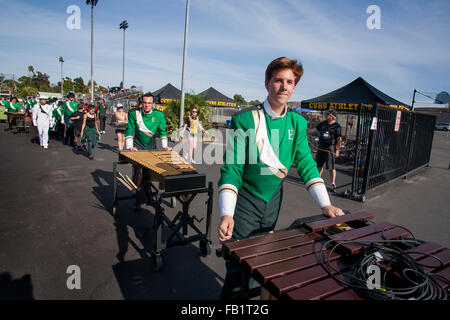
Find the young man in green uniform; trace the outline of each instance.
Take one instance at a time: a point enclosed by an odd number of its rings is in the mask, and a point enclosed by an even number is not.
[[[55,120],[55,135],[57,140],[62,141],[63,141],[64,133],[64,124],[62,124],[63,120],[63,112],[62,103],[55,101],[53,111],[53,117]]]
[[[69,144],[74,147],[74,135],[73,128],[71,124],[70,117],[71,116],[73,112],[77,111],[78,107],[78,102],[74,101],[75,95],[71,92],[70,91],[67,95],[69,101],[67,101],[63,102],[63,109],[65,128],[65,137],[64,144]]]
[[[221,169],[221,177],[218,183],[219,189],[220,222],[218,228],[219,239],[222,243],[232,238],[239,240],[267,233],[274,230],[282,203],[282,185],[290,167],[294,163],[307,189],[326,216],[333,217],[344,214],[342,210],[331,205],[323,179],[321,179],[307,142],[307,121],[300,115],[287,109],[287,103],[303,73],[303,67],[296,61],[283,56],[271,62],[267,68],[265,76],[265,86],[268,92],[268,96],[264,103],[256,107],[248,108],[233,116],[230,124],[235,133],[228,137],[225,163]],[[239,288],[241,276],[239,264],[227,261],[227,273],[221,296],[222,300],[231,298],[233,290]]]
[[[161,139],[162,148],[167,151],[172,150],[172,148],[168,147],[168,142],[166,130],[166,120],[163,112],[153,109],[155,105],[153,95],[147,94],[142,97],[142,109],[137,108],[133,109],[128,112],[128,121],[125,133],[125,148],[131,151],[146,150],[156,150],[156,139],[155,135],[158,131]],[[133,181],[139,186],[141,181],[141,170],[137,170],[134,167]]]

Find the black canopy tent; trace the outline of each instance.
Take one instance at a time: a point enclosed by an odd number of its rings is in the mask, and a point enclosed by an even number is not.
[[[398,109],[407,111],[411,110],[411,106],[403,103],[387,95],[371,85],[359,76],[358,78],[346,85],[338,89],[318,97],[301,101],[301,107],[310,109],[319,110],[336,109],[337,111],[354,112],[358,111],[362,103],[363,104],[375,106],[379,104]]]
[[[238,105],[236,101],[224,95],[211,86],[210,88],[200,93],[200,94],[204,96],[205,100],[209,105],[217,107],[237,107]]]
[[[158,99],[159,103],[163,104],[167,104],[173,101],[180,100],[181,98],[181,90],[180,90],[175,87],[170,83],[168,83],[168,84],[152,93],[154,97]]]
[[[347,158],[347,164],[353,164],[353,175],[344,174],[342,177],[352,178],[351,184],[348,179],[345,184],[337,188],[352,185],[350,189],[346,190],[341,194],[364,201],[368,192],[394,179],[427,165],[430,159],[431,148],[434,130],[435,118],[411,111],[412,107],[397,100],[387,95],[371,85],[360,77],[350,83],[338,89],[318,97],[302,101],[300,107],[322,111],[333,109],[348,116],[346,123],[344,117],[339,120],[346,128],[345,139],[341,149],[341,158]],[[356,128],[350,126],[348,118],[355,116]],[[346,132],[348,127],[350,132]]]

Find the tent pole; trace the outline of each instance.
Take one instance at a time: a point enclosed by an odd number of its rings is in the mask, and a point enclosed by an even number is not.
[[[412,106],[411,111],[415,110],[414,109],[415,98],[417,90],[415,88],[414,90],[413,98],[412,102]]]

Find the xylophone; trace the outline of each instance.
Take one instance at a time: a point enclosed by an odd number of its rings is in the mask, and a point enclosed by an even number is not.
[[[352,300],[375,299],[414,299],[418,297],[424,299],[447,299],[450,275],[450,250],[438,244],[414,239],[410,231],[402,227],[386,222],[372,223],[373,214],[360,212],[339,217],[303,223],[298,227],[244,240],[224,243],[222,249],[223,257],[239,262],[243,273],[243,279],[253,278],[276,299],[297,300]],[[369,287],[374,279],[366,269],[371,263],[379,268],[383,286]]]
[[[162,268],[162,251],[167,248],[187,244],[192,242],[199,241],[201,254],[205,256],[210,254],[210,227],[213,202],[213,187],[211,181],[206,188],[206,176],[200,173],[175,151],[121,151],[119,155],[119,161],[113,163],[114,184],[113,217],[117,214],[119,200],[136,199],[137,208],[142,202],[155,208],[155,218],[153,228],[156,239],[151,256],[154,268],[158,271]],[[196,195],[208,192],[206,219],[206,229],[204,233],[195,225],[195,221],[200,222],[204,219],[199,219],[194,215],[189,215],[189,207]],[[118,170],[118,165],[131,164],[143,170],[141,186],[136,186],[130,178],[121,174]],[[177,199],[183,207],[172,220],[164,214],[162,203],[163,198]],[[124,197],[117,197],[117,180],[135,194]],[[162,233],[163,222],[172,230],[167,240],[163,240]],[[188,227],[194,230],[195,234],[186,238]],[[157,181],[158,187],[154,186]],[[174,207],[176,202],[172,201]]]

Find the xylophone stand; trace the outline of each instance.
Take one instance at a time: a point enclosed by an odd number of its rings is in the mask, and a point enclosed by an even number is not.
[[[195,241],[199,241],[200,252],[202,256],[208,256],[211,252],[211,231],[210,227],[213,205],[213,199],[214,191],[212,182],[209,181],[208,188],[190,189],[173,192],[160,192],[150,180],[150,170],[143,168],[142,177],[141,190],[144,195],[140,195],[140,191],[135,195],[123,197],[117,197],[117,168],[118,164],[126,164],[130,162],[123,160],[118,162],[113,162],[114,186],[113,211],[113,216],[116,217],[118,200],[132,199],[136,198],[136,206],[139,206],[141,202],[145,199],[145,203],[155,209],[155,216],[152,228],[154,237],[153,248],[151,255],[152,263],[155,270],[158,271],[163,267],[162,256],[163,250],[176,246],[183,246]],[[199,219],[194,215],[189,215],[189,206],[196,196],[202,193],[208,193],[206,221],[206,229],[204,234],[195,224],[195,222],[201,222],[203,218]],[[183,207],[172,220],[165,215],[162,201],[167,198],[176,198]],[[162,236],[162,228],[164,224],[172,231],[166,241]],[[187,237],[188,227],[192,228],[197,234]],[[177,240],[173,240],[176,236]]]

